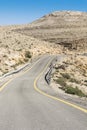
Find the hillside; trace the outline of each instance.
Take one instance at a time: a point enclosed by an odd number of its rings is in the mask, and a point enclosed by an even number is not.
[[[69,93],[74,95],[83,96],[81,97],[87,96],[87,55],[86,57],[87,51],[87,14],[86,12],[72,11],[58,11],[50,14],[46,15],[43,17],[21,29],[14,30],[12,30],[17,32],[17,33],[29,36],[33,36],[35,38],[40,39],[40,40],[49,42],[49,44],[61,45],[63,50],[62,52],[64,52],[67,54],[65,58],[63,59],[62,63],[57,62],[55,66],[54,64],[55,71],[53,75],[52,74],[52,79],[51,84],[53,84],[52,87],[54,86],[58,86],[53,88],[57,90],[57,93],[61,91],[57,88],[60,88],[66,91],[67,89],[67,93]],[[60,87],[59,85],[60,83]]]
[[[68,52],[69,53],[64,47],[66,47],[70,49],[70,50],[77,49],[81,51],[86,52],[87,50],[87,13],[82,12],[66,11],[57,11],[59,12],[54,12],[45,16],[30,24],[22,25],[16,25],[4,27],[0,27],[0,50],[1,48],[0,55],[0,76],[6,73],[15,69],[17,69],[17,67],[24,64],[29,61],[36,56],[48,53],[53,54],[57,54],[62,52],[62,48],[63,48],[66,53]],[[28,55],[30,55],[29,57],[25,57]],[[61,49],[60,45],[62,45],[62,47]],[[28,53],[30,54],[25,54]]]
[[[60,92],[59,88],[60,89],[64,91],[61,91],[61,92],[65,91],[65,93],[76,95],[81,96],[79,97],[84,97],[86,96],[87,98],[87,56],[83,55],[77,55],[73,53],[74,54],[70,54],[64,57],[65,58],[61,61],[58,60],[54,66],[55,71],[53,72],[52,77],[52,82],[50,83],[54,84],[51,86],[55,86],[54,89],[56,89],[57,92]]]
[[[61,52],[61,49],[59,47],[52,43],[53,44],[50,44],[47,42],[39,40],[30,36],[28,36],[21,34],[18,33],[11,30],[13,30],[18,28],[22,28],[21,29],[27,25],[23,25],[17,26],[13,25],[15,26],[0,27],[0,76],[2,76],[4,74],[9,72],[10,71],[16,70],[17,68],[28,62],[30,62],[30,60],[40,55],[45,54],[55,54]]]
[[[16,31],[26,35],[32,36],[39,39],[55,43],[59,44],[72,50],[72,49],[77,50],[86,50],[87,48],[87,14],[86,12],[72,11],[58,11],[50,14],[46,15],[43,17],[32,23],[21,29],[20,28],[16,30]]]
[[[0,76],[4,75],[4,74],[17,69],[22,66],[26,63],[39,56],[45,54],[54,54],[56,55],[64,53],[66,54],[66,56],[63,60],[62,63],[57,62],[55,66],[54,64],[55,71],[51,78],[53,79],[52,83],[56,84],[55,80],[56,78],[58,85],[60,81],[62,83],[67,86],[65,87],[67,88],[61,88],[65,89],[72,86],[74,89],[76,86],[76,92],[78,87],[83,93],[87,95],[87,44],[87,13],[78,12],[66,11],[59,11],[61,12],[56,12],[46,15],[40,19],[30,24],[22,25],[17,25],[1,27],[0,28]],[[69,79],[65,78],[68,76]]]

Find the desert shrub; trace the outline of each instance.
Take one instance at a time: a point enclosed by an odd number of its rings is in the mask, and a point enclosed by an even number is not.
[[[87,82],[87,80],[83,81],[86,82]]]
[[[26,51],[25,54],[26,59],[27,58],[31,58],[32,57],[30,51]]]
[[[14,70],[16,70],[17,64],[13,64],[15,65],[10,66],[14,68]]]
[[[73,78],[72,77],[69,81],[73,83],[73,82],[79,84],[80,84],[80,81],[77,80]]]
[[[79,89],[77,88],[79,87],[72,88],[74,87],[68,86],[67,86],[65,90],[65,93],[76,95],[80,96],[81,97],[85,97],[86,95]]]
[[[70,79],[70,75],[67,73],[61,73],[62,76],[67,79]]]
[[[21,44],[21,42],[19,41],[17,41],[17,44]]]
[[[18,59],[20,60],[16,63],[16,65],[20,65],[24,63],[22,59]]]
[[[66,93],[80,96],[81,97],[85,97],[86,95],[79,89],[77,88],[79,87],[76,87],[74,88],[68,85],[67,86],[66,79],[61,77],[60,78],[55,80],[56,82],[57,83],[61,85],[60,89],[64,90],[65,92]]]
[[[7,57],[8,56],[4,54],[3,57]]]
[[[6,45],[5,44],[5,48],[8,48],[10,46]]]
[[[55,80],[56,82],[57,83],[61,85],[63,87],[67,86],[66,85],[66,82],[64,78],[61,77],[61,78]]]
[[[30,60],[27,58],[25,58],[24,61],[27,62]]]
[[[19,59],[19,61],[13,65],[10,67],[13,67],[16,71],[16,67],[24,63],[25,62],[21,59]]]

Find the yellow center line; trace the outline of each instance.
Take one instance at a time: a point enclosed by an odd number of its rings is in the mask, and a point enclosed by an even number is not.
[[[82,108],[76,105],[61,99],[50,95],[40,90],[37,86],[37,81],[39,80],[41,76],[47,68],[50,63],[51,63],[53,59],[50,61],[49,62],[45,67],[41,73],[37,76],[34,82],[34,89],[41,94],[52,99],[59,101],[70,106],[82,111],[86,113],[87,113],[87,109]],[[32,69],[39,61],[40,60],[36,61],[34,65],[31,66],[33,67],[31,67],[23,73],[16,76],[14,76],[16,77],[9,80],[3,85],[0,87],[0,92],[13,80],[18,77],[23,75]]]
[[[41,94],[45,96],[54,100],[60,101],[61,102],[67,105],[75,108],[85,113],[87,113],[87,109],[85,109],[81,107],[69,102],[62,99],[58,98],[54,96],[52,96],[39,89],[37,85],[37,82],[40,78],[44,72],[48,67],[48,66],[52,61],[53,60],[49,61],[49,62],[45,67],[43,71],[37,76],[34,82],[34,89]]]
[[[40,59],[36,61],[32,66],[33,67],[31,67],[24,72],[20,74],[19,74],[13,78],[4,83],[1,87],[0,85],[0,92],[12,81],[16,78],[22,76],[23,75],[32,69],[40,60]]]

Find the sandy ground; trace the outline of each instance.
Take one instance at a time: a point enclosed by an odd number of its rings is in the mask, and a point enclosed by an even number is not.
[[[10,71],[17,69],[17,67],[22,65],[29,61],[30,59],[39,56],[37,55],[42,55],[47,53],[52,54],[60,53],[61,51],[61,50],[57,45],[47,42],[39,40],[30,36],[28,36],[12,31],[15,29],[20,28],[18,27],[23,28],[24,24],[23,26],[14,26],[0,27],[0,75],[1,77],[4,73],[5,74]],[[31,58],[27,57],[26,54],[27,53],[29,52],[31,56]]]

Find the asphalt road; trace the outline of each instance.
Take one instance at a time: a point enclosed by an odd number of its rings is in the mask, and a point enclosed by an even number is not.
[[[87,113],[81,111],[62,102],[55,100],[51,99],[51,98],[41,94],[34,88],[36,84],[39,88],[43,87],[41,88],[45,87],[46,83],[45,82],[41,80],[37,82],[37,77],[48,63],[51,58],[51,56],[45,56],[39,60],[32,68],[32,69],[26,72],[25,74],[18,77],[13,80],[7,85],[5,87],[0,93],[0,130],[87,130]],[[40,85],[45,85],[43,86]]]

